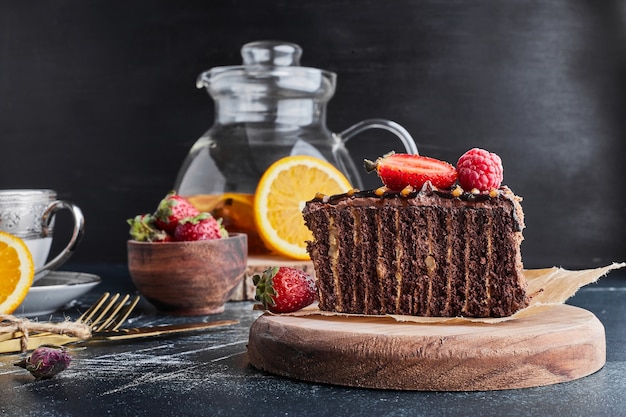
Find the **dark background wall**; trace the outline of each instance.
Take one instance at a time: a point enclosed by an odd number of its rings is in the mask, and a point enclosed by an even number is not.
[[[337,0],[299,1],[137,1],[69,0],[49,2],[0,2],[0,188],[49,187],[81,206],[87,219],[86,235],[72,263],[126,263],[127,218],[150,210],[171,187],[189,147],[213,122],[213,103],[206,93],[194,87],[197,74],[214,66],[240,64],[239,48],[249,40],[278,39],[299,43],[304,49],[302,64],[338,72],[338,89],[328,108],[328,127],[337,132],[360,120],[373,117],[389,118],[405,126],[417,140],[420,153],[454,162],[465,150],[478,145],[501,155],[505,168],[505,182],[523,197],[527,220],[523,250],[526,267],[561,266],[579,268],[626,260],[623,237],[626,215],[624,189],[626,70],[625,5],[623,1],[442,0],[355,1]],[[358,138],[348,144],[357,162],[400,147],[391,136],[381,133]],[[366,177],[368,185],[377,186],[376,177]]]

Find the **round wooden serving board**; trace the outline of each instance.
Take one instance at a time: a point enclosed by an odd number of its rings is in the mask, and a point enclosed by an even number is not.
[[[265,314],[257,319],[251,327],[248,348],[249,361],[254,367],[274,374],[306,381],[367,388],[436,391],[461,391],[494,390],[533,387],[569,381],[586,376],[602,368],[605,362],[606,352],[604,328],[599,320],[589,311],[568,305],[556,305],[539,314],[496,324],[475,323],[447,324],[423,324],[396,321],[386,317],[350,317],[313,315],[297,317]]]

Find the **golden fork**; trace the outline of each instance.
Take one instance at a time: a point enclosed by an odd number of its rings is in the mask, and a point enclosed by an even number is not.
[[[93,333],[116,331],[126,320],[141,298],[137,296],[129,302],[130,296],[128,295],[122,296],[118,293],[112,295],[108,292],[104,294],[75,321],[81,323],[89,325]],[[29,334],[27,346],[28,350],[34,349],[44,344],[64,345],[73,342],[82,340],[77,337],[47,332]],[[17,332],[0,335],[0,353],[19,352],[22,348],[21,344],[22,332]]]
[[[141,298],[137,296],[129,303],[127,303],[130,297],[127,293],[118,303],[114,305],[121,295],[118,292],[109,298],[110,293],[104,293],[101,298],[79,317],[76,321],[80,323],[90,324],[93,332],[112,331],[117,330],[126,320]]]
[[[107,301],[109,294],[105,293],[101,298],[78,318],[75,322],[89,324],[92,329],[92,336],[87,339],[52,333],[37,333],[28,338],[28,351],[45,344],[62,345],[73,343],[81,344],[92,341],[121,340],[168,335],[173,335],[178,333],[199,331],[217,327],[232,325],[240,322],[236,320],[223,320],[208,322],[190,323],[175,325],[166,325],[136,328],[120,328],[134,308],[139,300],[139,295],[128,304],[129,295],[125,296],[114,306],[120,294],[116,294]],[[16,332],[13,339],[0,341],[0,353],[17,352],[21,351],[21,332]]]

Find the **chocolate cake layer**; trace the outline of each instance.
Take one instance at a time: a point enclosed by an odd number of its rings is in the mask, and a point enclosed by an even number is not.
[[[493,195],[464,193],[457,196],[449,191],[441,191],[425,186],[421,191],[408,194],[393,193],[357,192],[315,199],[307,203],[302,214],[315,239],[307,244],[314,265],[318,286],[320,310],[364,314],[399,314],[429,316],[501,317],[511,315],[528,304],[520,250],[524,220],[520,199],[504,186]]]

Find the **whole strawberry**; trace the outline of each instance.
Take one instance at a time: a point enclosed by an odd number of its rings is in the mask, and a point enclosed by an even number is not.
[[[154,214],[156,227],[168,233],[173,234],[179,222],[184,218],[197,216],[199,212],[188,200],[181,196],[177,195],[175,191],[171,191],[166,197],[161,200]]]
[[[270,267],[264,271],[261,276],[257,274],[253,276],[253,282],[256,287],[256,294],[255,298],[262,303],[265,309],[275,313],[286,313],[299,310],[313,303],[317,297],[317,292],[314,279],[307,273],[299,269],[288,267]]]
[[[127,222],[130,226],[130,230],[129,232],[133,240],[145,242],[167,242],[172,240],[172,236],[166,232],[157,228],[155,222],[154,216],[150,214],[145,214],[141,215],[138,215],[131,219],[128,219]]]
[[[432,158],[413,154],[395,154],[393,152],[378,158],[374,161],[365,160],[365,166],[368,172],[376,170],[378,175],[386,187],[395,191],[399,191],[408,186],[419,189],[429,180],[435,188],[448,189],[453,185],[457,178],[457,172],[454,166],[446,162]]]
[[[174,231],[174,240],[179,241],[192,241],[218,239],[220,238],[227,237],[227,233],[221,224],[221,219],[217,220],[208,213],[201,213],[195,216],[185,218],[179,221]]]
[[[503,168],[501,158],[495,154],[479,148],[473,148],[460,157],[457,164],[458,178],[459,183],[463,189],[468,190],[476,189],[480,191],[486,191],[499,188],[503,179]]]

